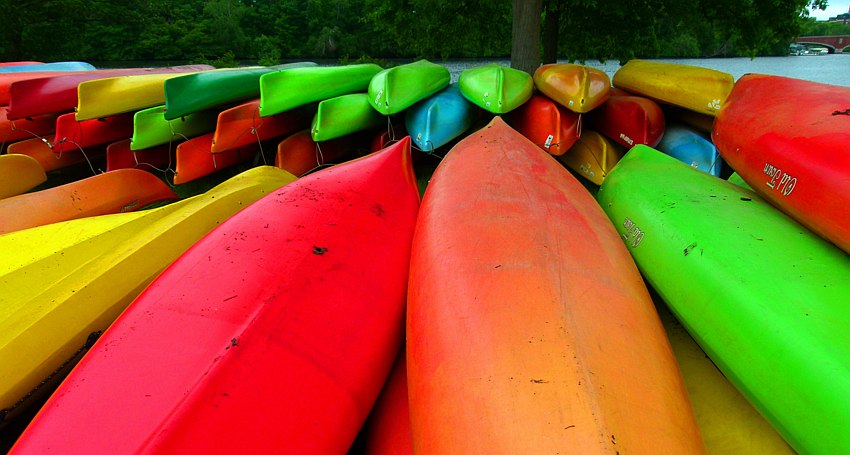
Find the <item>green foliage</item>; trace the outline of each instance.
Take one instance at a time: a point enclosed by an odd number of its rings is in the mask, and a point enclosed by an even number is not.
[[[241,60],[255,60],[266,66],[288,59],[317,58],[364,61],[377,57],[385,59],[431,59],[504,57],[510,55],[512,11],[510,0],[85,0],[0,0],[5,19],[0,31],[0,60],[52,60],[123,61],[140,60],[201,61],[220,66],[234,66]],[[826,0],[544,0],[544,4],[558,7],[558,55],[573,60],[678,57],[756,55],[782,53],[795,36],[850,34],[850,27],[814,21],[808,17],[810,8],[826,7]]]

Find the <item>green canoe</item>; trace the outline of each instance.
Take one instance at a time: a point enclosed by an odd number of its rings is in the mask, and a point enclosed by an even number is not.
[[[374,108],[383,115],[390,115],[398,113],[448,86],[451,78],[449,71],[444,66],[432,63],[426,60],[420,60],[415,62],[386,69],[376,74],[371,80],[368,87],[369,101]]]
[[[173,120],[167,120],[165,116],[166,106],[158,106],[135,112],[133,119],[133,134],[131,140],[131,150],[140,150],[166,144],[173,140],[183,140],[209,132],[215,129],[218,112],[209,109],[189,114],[183,117]]]
[[[850,256],[798,224],[744,188],[702,172],[642,144],[631,149],[607,177],[596,197],[625,241],[644,276],[660,294],[692,336],[725,375],[799,453],[819,454],[850,453],[850,346]]]
[[[257,67],[226,69],[190,74],[165,80],[164,86],[166,103],[166,119],[171,120],[206,109],[259,97],[259,80],[262,75],[285,69],[312,66],[317,66],[312,62],[297,62],[269,67]]]
[[[380,66],[373,64],[360,64],[344,66],[291,68],[265,74],[260,77],[260,100],[259,112],[262,117],[274,115],[294,108],[303,105],[351,93],[365,92],[373,76],[382,70]]]
[[[458,84],[461,92],[469,101],[494,114],[502,114],[512,111],[527,101],[532,96],[534,85],[532,77],[526,72],[496,64],[490,64],[464,70],[459,77]]]
[[[379,127],[386,124],[386,118],[377,113],[372,107],[367,99],[369,95],[362,93],[355,93],[332,98],[320,102],[317,111],[312,122],[311,135],[315,142],[320,142],[344,136],[353,133]]]

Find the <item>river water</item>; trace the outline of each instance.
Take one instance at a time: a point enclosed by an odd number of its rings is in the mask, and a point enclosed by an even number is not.
[[[850,87],[850,53],[813,56],[795,56],[743,58],[669,59],[659,59],[654,61],[669,62],[710,68],[732,74],[736,80],[741,76],[748,73],[757,73],[783,76],[841,86]],[[509,66],[511,62],[507,59],[486,61],[478,60],[451,60],[443,63],[451,72],[453,81],[456,81],[460,73],[465,69],[491,62]],[[603,63],[598,61],[588,61],[584,64],[604,70],[611,78],[621,65],[615,61],[608,61]]]

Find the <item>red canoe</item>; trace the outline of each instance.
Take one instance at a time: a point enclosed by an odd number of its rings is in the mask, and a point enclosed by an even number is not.
[[[130,306],[89,351],[18,440],[13,453],[111,454],[120,453],[346,453],[376,400],[402,344],[410,249],[419,201],[407,138],[384,151],[303,177],[250,205],[208,234],[165,270]]]
[[[81,149],[85,150],[90,147],[106,144],[131,137],[133,133],[133,112],[99,119],[76,121],[74,113],[68,113],[59,116],[56,121],[54,138],[51,144],[54,153],[76,152]]]
[[[43,114],[68,112],[73,110],[78,104],[77,86],[81,83],[87,81],[112,77],[134,75],[195,72],[213,69],[210,65],[185,65],[179,66],[156,68],[137,68],[85,71],[59,74],[55,73],[49,74],[45,77],[35,78],[27,78],[10,84],[9,93],[7,103],[9,107],[9,118],[15,119]],[[4,78],[0,74],[0,82]]]
[[[749,74],[740,78],[718,114],[713,131],[713,141],[724,160],[759,194],[799,222],[845,251],[850,251],[850,145],[850,88],[776,76]]]
[[[290,110],[276,115],[265,117],[260,117],[259,110],[260,99],[256,99],[222,111],[218,116],[210,153],[219,153],[278,137],[304,128],[308,128],[315,113],[315,106],[306,106]]]
[[[613,96],[587,115],[588,126],[593,128],[612,140],[624,146],[628,149],[637,144],[642,144],[654,147],[660,141],[665,129],[665,119],[661,107],[655,102],[647,98],[636,96]]]
[[[631,453],[696,454],[704,452],[697,424],[677,364],[656,310],[632,258],[608,218],[590,194],[563,166],[496,117],[487,127],[456,144],[437,168],[425,193],[417,224],[411,258],[407,318],[408,387],[414,451],[425,454],[478,453],[482,454]]]
[[[511,126],[545,151],[556,156],[564,154],[579,138],[581,134],[581,115],[564,107],[550,98],[540,95],[534,95],[530,100],[508,115],[507,121]]]
[[[115,213],[135,211],[156,202],[177,199],[177,195],[161,180],[149,173],[134,169],[123,169],[94,176],[59,186],[0,200],[0,234],[73,219]]]

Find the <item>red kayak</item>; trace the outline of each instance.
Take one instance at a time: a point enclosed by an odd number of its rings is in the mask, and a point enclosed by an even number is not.
[[[112,454],[117,453],[346,453],[375,403],[402,343],[410,250],[419,201],[407,138],[381,152],[306,176],[260,199],[220,225],[180,257],[145,290],[95,344],[42,409],[12,449],[12,453]]]
[[[174,149],[173,144],[165,144],[145,149],[135,151],[131,149],[131,139],[125,139],[120,141],[109,144],[106,149],[106,154],[107,172],[119,169],[132,168],[144,170],[152,172],[159,170],[163,170],[169,167],[171,163],[170,158]]]
[[[74,110],[78,102],[77,87],[82,82],[99,79],[122,76],[153,74],[198,72],[213,69],[210,65],[185,65],[159,68],[135,68],[108,70],[83,71],[71,73],[49,74],[45,77],[23,79],[10,84],[8,99],[9,111],[9,118],[16,119],[43,114],[68,112]]]
[[[850,251],[850,145],[850,88],[776,76],[748,74],[738,80],[715,120],[713,134],[713,141],[722,157],[756,192],[799,222],[845,251]]]
[[[579,138],[581,134],[581,115],[564,107],[550,98],[540,95],[534,95],[530,100],[518,108],[508,116],[507,121],[515,129],[542,149],[555,156],[563,155]]]
[[[252,144],[214,154],[210,151],[212,147],[214,133],[208,133],[190,139],[179,144],[176,149],[174,184],[183,184],[209,175],[217,171],[231,167],[254,158],[260,150],[260,145]]]
[[[279,114],[266,117],[260,117],[259,110],[260,99],[256,99],[223,111],[219,114],[211,148],[211,153],[219,153],[249,145],[256,144],[260,141],[278,137],[304,128],[308,128],[315,113],[315,106],[307,106],[293,109]]]
[[[407,366],[404,348],[398,356],[388,379],[362,431],[363,449],[363,455],[413,455],[413,444],[411,432],[409,406],[407,387]]]
[[[628,149],[637,144],[642,144],[654,147],[660,141],[665,129],[665,119],[661,107],[655,102],[647,98],[636,96],[613,96],[587,115],[588,125],[612,140],[624,146]]]
[[[52,146],[54,153],[75,152],[81,149],[85,150],[90,147],[106,144],[131,137],[133,133],[133,112],[99,119],[76,121],[74,113],[68,113],[59,116],[56,121],[55,132]]]

